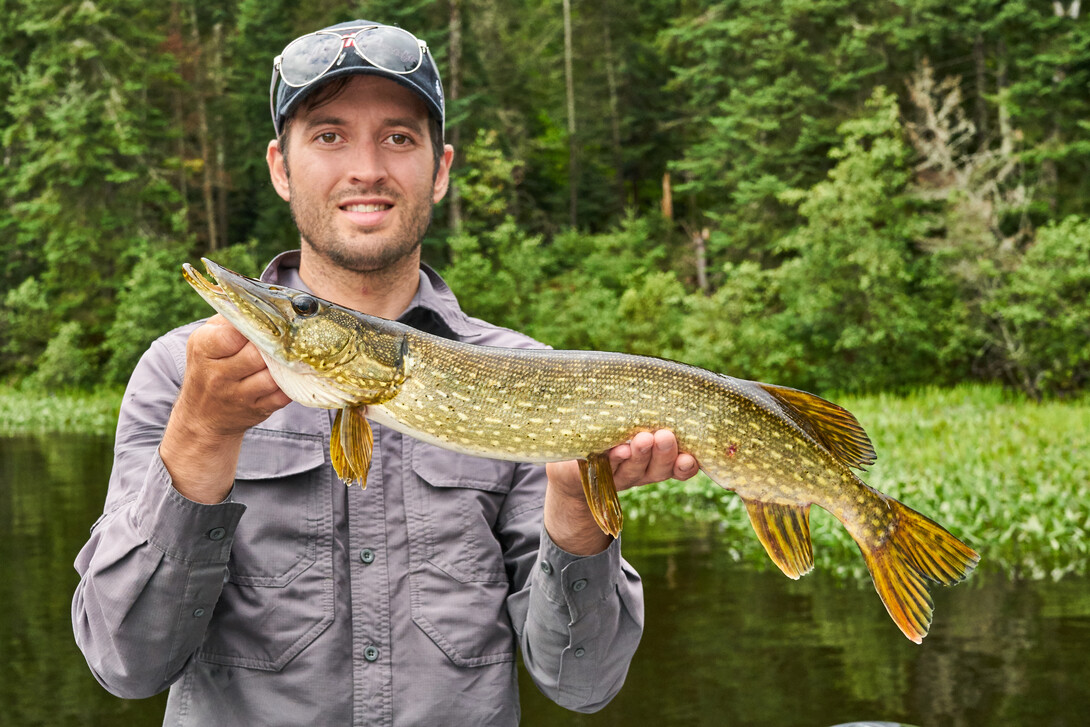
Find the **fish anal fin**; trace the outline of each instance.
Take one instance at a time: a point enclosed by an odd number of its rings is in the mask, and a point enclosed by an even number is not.
[[[877,457],[870,439],[856,418],[849,411],[818,396],[791,388],[755,382],[782,405],[789,417],[845,464],[858,469],[863,469],[873,464]]]
[[[813,569],[813,555],[809,524],[810,505],[780,504],[744,499],[755,533],[773,562],[790,578],[797,579]]]
[[[979,562],[979,555],[938,524],[891,498],[886,501],[895,516],[887,534],[879,539],[856,538],[878,594],[891,617],[905,636],[915,643],[920,643],[927,634],[932,620],[933,602],[927,587],[929,581],[949,586],[964,580]]]
[[[373,445],[373,433],[369,424],[364,415],[365,407],[348,407],[337,411],[332,428],[330,447],[331,460],[338,477],[348,486],[358,483],[362,488],[366,488],[366,478],[372,457]]]
[[[590,511],[601,530],[614,537],[619,536],[623,523],[623,516],[614,483],[612,469],[607,455],[603,453],[596,453],[578,461],[584,492]]]

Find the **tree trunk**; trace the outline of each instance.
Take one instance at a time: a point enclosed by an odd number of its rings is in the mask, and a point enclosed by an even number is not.
[[[226,158],[227,154],[226,143],[226,134],[222,133],[224,124],[221,114],[217,111],[214,120],[214,127],[219,133],[215,133],[215,156],[216,218],[219,222],[217,229],[219,236],[217,247],[229,244],[229,232],[227,228],[228,212],[228,191]],[[224,47],[222,23],[216,23],[213,36],[214,48],[214,66],[210,76],[217,98],[221,98],[225,92],[223,51]]]
[[[449,35],[449,79],[447,93],[447,103],[458,100],[460,94],[462,38],[461,0],[450,0]],[[452,181],[449,190],[449,221],[451,231],[456,234],[461,232],[463,221],[462,201],[459,186]],[[461,143],[461,130],[457,125],[445,132],[457,155],[460,151]]]
[[[985,96],[987,87],[986,68],[986,61],[984,49],[984,38],[978,34],[974,40],[973,53],[976,77],[975,110],[975,118],[977,137],[982,143],[987,139],[989,129],[987,101]]]
[[[567,106],[569,142],[569,222],[572,228],[577,227],[578,169],[577,163],[578,151],[577,146],[572,51],[572,29],[570,0],[563,0],[564,34],[564,48]]]
[[[217,250],[219,237],[217,228],[214,198],[214,156],[211,148],[207,106],[204,90],[206,78],[204,56],[197,13],[195,5],[190,5],[191,38],[196,59],[194,77],[194,86],[198,124],[198,134],[202,166],[202,193],[207,225],[208,251]]]
[[[621,130],[615,62],[612,46],[610,24],[607,16],[604,23],[604,44],[605,60],[609,93],[609,103],[611,123],[613,159],[615,174],[615,191],[617,199],[618,211],[623,214],[625,207],[624,170],[624,159],[621,138]]]

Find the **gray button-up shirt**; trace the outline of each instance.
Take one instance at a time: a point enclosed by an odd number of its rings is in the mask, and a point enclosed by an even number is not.
[[[620,689],[642,632],[643,608],[640,578],[621,558],[619,540],[598,556],[576,558],[553,545],[542,526],[545,468],[458,455],[375,425],[375,449],[366,490],[342,485],[331,467],[328,446],[332,412],[290,404],[245,434],[231,497],[220,505],[196,504],[175,491],[157,449],[184,374],[185,344],[193,323],[159,338],[139,362],[125,393],[115,443],[115,460],[103,514],[75,563],[81,578],[72,606],[75,637],[98,681],[119,697],[146,697],[170,687],[165,725],[514,725],[520,718],[514,658],[517,645],[538,688],[557,703],[580,712],[601,708]],[[539,346],[525,336],[467,317],[436,272],[422,268],[419,291],[401,320],[434,333],[478,344],[523,347]],[[296,251],[276,258],[261,278],[303,289]]]

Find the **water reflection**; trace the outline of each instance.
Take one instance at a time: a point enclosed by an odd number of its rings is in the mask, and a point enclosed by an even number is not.
[[[70,613],[72,595],[78,578],[71,564],[101,510],[111,458],[111,441],[103,437],[45,436],[0,438],[0,531],[8,535],[0,539],[0,602],[5,606],[0,628],[3,657],[0,662],[0,724],[24,727],[43,725],[161,725],[166,696],[140,701],[119,700],[106,693],[93,678],[73,640]]]
[[[714,532],[632,522],[625,529],[625,553],[645,577],[647,605],[645,635],[623,692],[603,713],[580,716],[555,707],[522,678],[523,724],[532,727],[579,725],[745,725],[749,727],[818,727],[864,720],[964,727],[984,725],[1081,726],[1090,708],[1090,579],[1026,584],[980,572],[958,588],[936,590],[936,623],[922,647],[906,641],[886,615],[871,587],[843,583],[820,571],[794,583],[773,570],[759,571],[729,561],[728,546]],[[76,576],[71,564],[101,508],[111,455],[109,439],[71,436],[0,437],[0,528],[9,536],[0,540],[0,598],[6,607],[0,623],[0,725],[160,725],[165,696],[135,702],[113,698],[95,682],[73,642],[69,612]]]

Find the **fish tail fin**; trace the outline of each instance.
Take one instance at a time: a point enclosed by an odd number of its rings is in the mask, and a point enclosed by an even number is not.
[[[330,447],[331,460],[336,473],[345,485],[360,484],[361,488],[366,488],[366,478],[372,457],[373,445],[373,432],[364,414],[365,407],[348,407],[337,411],[332,428]]]
[[[809,524],[810,505],[791,505],[771,503],[743,498],[755,533],[773,562],[789,577],[796,580],[812,570],[814,564]]]
[[[623,523],[623,516],[614,483],[612,469],[607,455],[603,453],[590,454],[586,459],[578,460],[584,492],[590,511],[601,530],[614,537],[619,536]]]
[[[907,638],[919,644],[927,634],[932,620],[933,602],[927,587],[928,581],[946,585],[953,585],[965,579],[979,563],[979,554],[935,522],[890,497],[885,499],[894,516],[886,536],[879,539],[855,538],[870,572],[876,590],[891,617]]]

